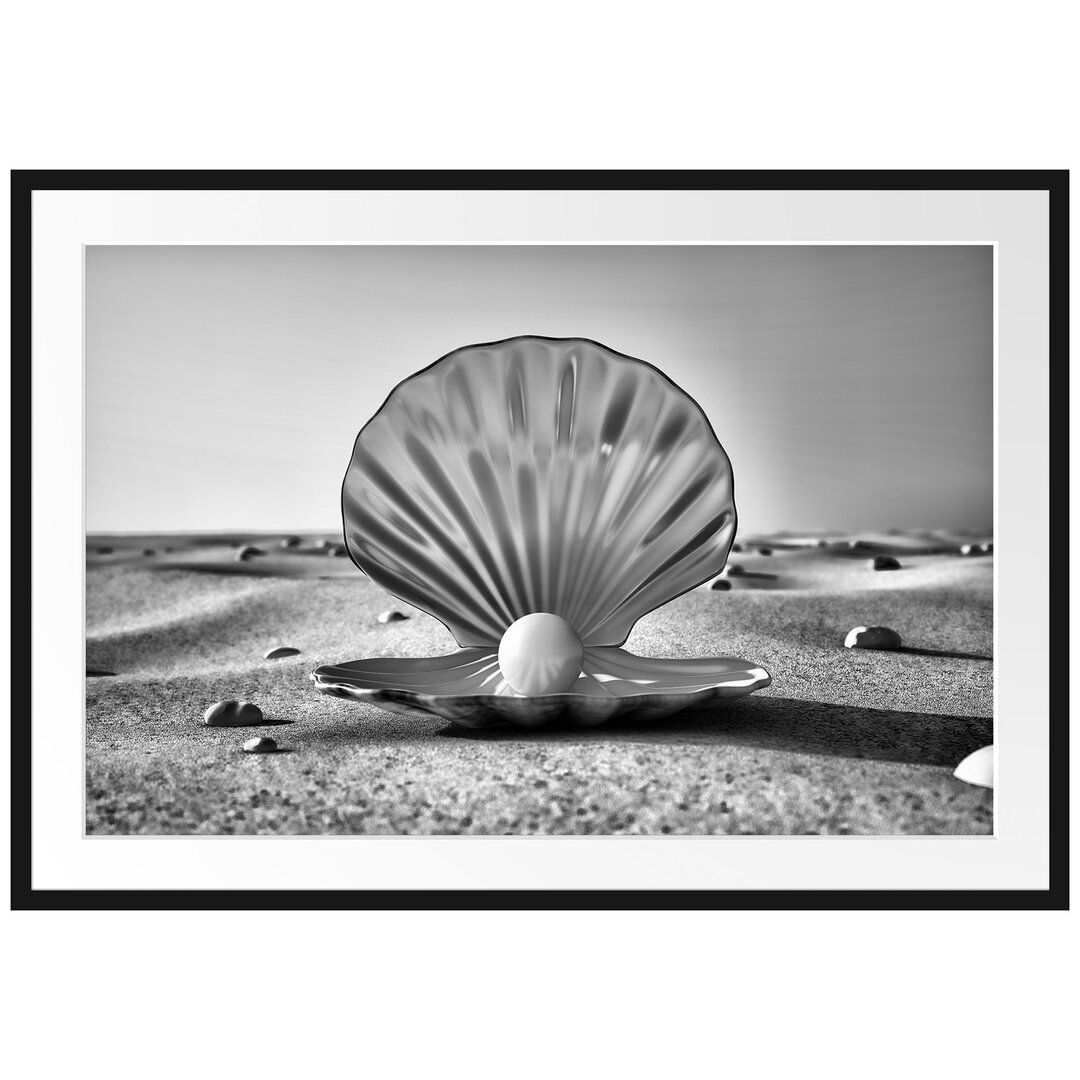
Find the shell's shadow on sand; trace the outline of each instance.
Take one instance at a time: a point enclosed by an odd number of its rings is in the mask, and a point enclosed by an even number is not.
[[[526,729],[507,724],[476,731],[452,725],[437,732],[441,737],[481,741],[614,741],[716,745],[728,744],[809,754],[909,764],[952,767],[969,753],[993,740],[993,722],[991,717],[971,717],[886,710],[759,695],[724,707],[708,706],[687,710],[673,717],[652,723],[621,721],[590,728],[566,725]]]
[[[939,657],[966,660],[993,662],[993,657],[988,655],[958,651],[940,650],[902,646],[890,651],[898,653],[932,657]]]

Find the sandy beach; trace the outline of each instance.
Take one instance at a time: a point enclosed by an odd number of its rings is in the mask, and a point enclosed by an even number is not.
[[[772,685],[740,701],[700,708],[651,723],[626,720],[593,729],[499,727],[471,733],[440,719],[399,715],[317,693],[308,676],[319,665],[378,656],[422,657],[454,652],[454,639],[437,620],[390,597],[333,548],[340,534],[304,534],[293,547],[281,546],[286,534],[91,536],[87,538],[86,831],[91,834],[389,833],[568,834],[987,834],[993,831],[993,792],[954,779],[953,768],[970,752],[992,742],[993,554],[960,555],[961,544],[987,545],[990,536],[894,531],[887,533],[743,536],[728,561],[741,567],[723,592],[705,584],[642,618],[625,644],[629,652],[656,657],[736,656],[757,662],[772,674]],[[266,723],[258,727],[208,728],[201,721],[206,708],[221,699],[248,699],[261,706]],[[847,631],[858,625],[886,625],[902,634],[902,650],[878,651],[843,648]],[[278,740],[279,754],[244,754],[243,741],[263,734]],[[874,571],[870,563],[877,554],[893,554],[901,569]],[[277,646],[297,648],[297,655],[265,661],[263,654]],[[410,618],[380,625],[377,615],[392,607]],[[244,543],[266,552],[237,562]]]

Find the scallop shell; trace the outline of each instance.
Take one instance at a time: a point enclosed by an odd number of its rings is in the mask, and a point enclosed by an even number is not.
[[[461,647],[497,645],[505,629],[520,616],[544,610],[567,619],[587,646],[621,646],[639,617],[716,575],[724,565],[736,526],[731,463],[697,403],[656,368],[589,340],[519,337],[457,350],[400,384],[357,437],[341,494],[345,536],[351,559],[387,591],[445,623]]]
[[[730,462],[699,406],[656,368],[586,339],[518,338],[456,350],[399,385],[357,438],[341,492],[345,537],[352,560],[385,590],[445,623],[462,648],[446,657],[376,658],[319,667],[310,676],[320,691],[397,712],[444,717],[461,726],[478,728],[507,720],[527,727],[565,718],[589,726],[631,712],[635,718],[662,718],[686,707],[744,696],[770,684],[770,674],[752,662],[735,658],[657,659],[635,656],[620,647],[639,617],[720,573],[737,527]],[[498,668],[498,646],[506,628],[523,616],[541,610],[568,620],[585,647],[581,675],[568,692],[530,696],[515,693]]]

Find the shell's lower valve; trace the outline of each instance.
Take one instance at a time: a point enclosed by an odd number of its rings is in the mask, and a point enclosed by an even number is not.
[[[503,633],[498,652],[498,661],[503,677],[517,693],[528,695],[563,693],[569,691],[581,675],[584,652],[581,640],[569,622],[552,613],[536,612],[519,618]]]

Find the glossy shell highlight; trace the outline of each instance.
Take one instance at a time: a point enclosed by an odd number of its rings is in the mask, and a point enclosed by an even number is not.
[[[506,627],[531,612],[551,612],[569,621],[586,646],[621,646],[637,619],[721,571],[737,526],[730,462],[698,404],[657,369],[588,340],[522,337],[459,349],[399,385],[357,437],[341,494],[345,537],[351,559],[385,590],[441,620],[462,647],[497,646]]]

